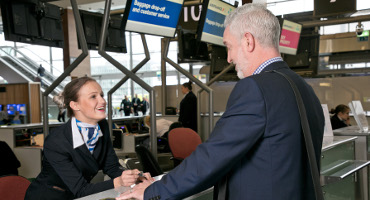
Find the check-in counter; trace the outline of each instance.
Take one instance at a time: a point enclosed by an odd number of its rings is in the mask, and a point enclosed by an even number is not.
[[[98,193],[87,196],[80,198],[74,200],[82,200],[101,199],[114,199],[120,195],[120,193],[122,193],[127,191],[131,188],[129,187],[121,187],[117,189],[112,189],[108,190]],[[199,193],[198,193],[186,198],[183,199],[186,200],[212,200],[213,198],[213,187],[210,188]],[[158,175],[160,176],[154,177],[155,180],[159,180],[163,175]]]
[[[334,135],[337,136],[353,136],[357,137],[356,141],[355,142],[355,156],[356,160],[370,160],[370,132],[361,132],[359,127],[356,125],[352,126],[350,126],[338,129],[333,130]],[[370,175],[368,169],[368,168],[365,169],[360,171],[360,175],[359,179],[362,183],[363,189],[366,193],[366,197],[365,195],[363,199],[369,199],[370,195]]]
[[[332,200],[345,199],[347,200],[366,199],[367,189],[365,192],[362,183],[358,179],[359,171],[369,165],[370,162],[365,160],[356,160],[355,153],[355,143],[358,137],[348,136],[325,136],[323,142],[321,161],[321,183],[325,200]]]
[[[39,123],[35,123],[31,124],[27,124],[7,126],[0,126],[0,140],[4,141],[8,144],[15,154],[21,164],[21,168],[18,168],[19,175],[23,176],[27,178],[35,178],[39,174],[41,170],[42,152],[44,139],[43,130],[43,124]],[[49,130],[60,126],[63,123],[53,123],[49,125]]]

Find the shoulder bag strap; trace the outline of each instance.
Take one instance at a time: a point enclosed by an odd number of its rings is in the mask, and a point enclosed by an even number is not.
[[[276,70],[272,71],[277,73],[281,75],[288,81],[292,88],[295,95],[298,107],[301,120],[301,124],[307,152],[309,162],[310,166],[311,176],[312,174],[313,183],[315,191],[316,200],[324,200],[322,190],[320,183],[320,178],[319,171],[317,168],[317,164],[315,156],[315,153],[312,141],[310,128],[308,122],[306,111],[303,102],[301,95],[297,87],[290,77],[289,77],[285,74]]]

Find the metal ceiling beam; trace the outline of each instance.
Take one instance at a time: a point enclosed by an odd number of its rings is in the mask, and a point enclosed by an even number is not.
[[[324,26],[333,25],[350,23],[357,22],[370,21],[370,15],[360,15],[362,16],[351,17],[334,19],[322,20],[316,20],[310,21],[300,22],[303,26],[303,28],[306,28]]]

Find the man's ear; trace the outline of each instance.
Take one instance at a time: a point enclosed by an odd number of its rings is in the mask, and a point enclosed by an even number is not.
[[[78,103],[74,101],[70,101],[69,106],[73,109],[71,110],[79,111],[80,110],[79,107]]]
[[[243,45],[246,49],[248,52],[252,52],[255,48],[255,39],[253,35],[251,33],[247,32],[243,35],[242,42],[243,40]]]

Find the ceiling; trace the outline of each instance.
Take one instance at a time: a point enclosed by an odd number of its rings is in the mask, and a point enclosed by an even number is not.
[[[77,6],[78,4],[79,9],[86,10],[102,12],[104,12],[105,2],[104,0],[76,0]],[[126,1],[127,0],[111,0],[111,10],[123,9],[125,7]],[[70,1],[71,0],[60,0],[58,1],[53,1],[48,3],[50,3],[58,6],[64,8],[72,8]]]
[[[105,2],[104,0],[76,0],[79,9],[84,10],[86,10],[94,12],[98,12],[102,13],[104,12]],[[117,13],[123,13],[123,9],[124,9],[126,4],[126,0],[111,0],[111,10],[114,11],[121,11]],[[44,0],[50,3],[56,5],[63,8],[68,8],[72,9],[71,2],[70,0]],[[1,13],[1,9],[0,11],[0,34],[3,30]]]

